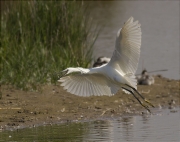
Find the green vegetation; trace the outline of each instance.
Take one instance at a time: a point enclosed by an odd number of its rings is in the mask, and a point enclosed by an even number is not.
[[[36,89],[41,84],[50,83],[54,83],[57,81],[59,72],[69,66],[77,66],[88,67],[92,57],[92,47],[97,36],[97,33],[92,32],[92,23],[85,8],[81,2],[71,1],[72,2],[64,1],[8,1],[3,3],[3,11],[1,8],[1,20],[0,53],[0,84],[10,84],[22,89]]]

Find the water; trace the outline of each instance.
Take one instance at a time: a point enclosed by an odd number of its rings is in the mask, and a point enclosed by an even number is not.
[[[154,110],[154,115],[134,116],[125,116],[117,118],[106,119],[87,122],[70,123],[48,126],[41,126],[39,127],[22,129],[17,131],[10,131],[0,132],[0,142],[4,141],[8,142],[9,141],[54,141],[52,142],[59,141],[94,141],[105,142],[109,141],[117,142],[122,141],[139,142],[143,141],[144,142],[152,142],[150,141],[157,142],[180,142],[180,110],[179,108],[174,111],[168,109],[158,110]]]
[[[132,16],[141,23],[142,31],[142,45],[140,59],[138,68],[137,73],[141,73],[142,69],[146,68],[149,71],[168,69],[168,71],[164,72],[157,72],[153,74],[161,74],[167,78],[176,79],[180,79],[179,61],[180,59],[179,38],[180,40],[179,33],[179,23],[180,19],[179,14],[179,9],[180,1],[114,1],[104,2],[100,1],[98,2],[86,2],[91,5],[90,7],[91,11],[94,22],[98,24],[102,28],[99,37],[95,44],[94,56],[96,60],[97,57],[104,56],[111,57],[112,53],[113,53],[116,34],[118,30],[129,17]]]

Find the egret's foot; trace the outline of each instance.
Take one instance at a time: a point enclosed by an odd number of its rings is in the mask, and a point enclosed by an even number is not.
[[[149,106],[144,104],[145,103],[141,103],[142,106],[146,108],[149,108]]]
[[[147,109],[150,114],[151,112],[148,106],[147,105],[141,104],[145,109],[146,107],[146,111]]]
[[[149,110],[147,107],[147,111],[151,114],[150,108]]]
[[[154,107],[154,105],[149,101],[145,99],[143,100],[151,106]]]
[[[150,109],[147,107],[145,107],[148,112],[151,113]]]

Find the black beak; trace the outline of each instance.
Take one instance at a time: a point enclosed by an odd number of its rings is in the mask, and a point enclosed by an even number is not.
[[[68,69],[61,71],[61,75],[60,78],[61,78],[67,74],[68,70]]]

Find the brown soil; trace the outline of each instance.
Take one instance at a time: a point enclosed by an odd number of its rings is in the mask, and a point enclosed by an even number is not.
[[[12,87],[6,86],[1,86],[1,90],[0,109],[0,130],[6,129],[8,127],[14,127],[12,128],[22,127],[20,128],[34,126],[45,124],[49,124],[65,122],[70,121],[78,121],[96,119],[100,119],[106,117],[112,117],[121,116],[125,114],[142,114],[147,112],[137,101],[132,95],[126,94],[120,91],[115,95],[111,97],[105,96],[80,97],[68,93],[64,90],[58,85],[47,85],[42,87],[41,92],[27,92],[16,89]],[[155,76],[155,84],[148,86],[142,85],[138,87],[138,91],[145,97],[152,102],[155,107],[168,107],[179,106],[180,94],[180,81],[167,79]],[[153,114],[153,109],[150,107],[151,110]],[[173,99],[174,103],[171,103]]]

